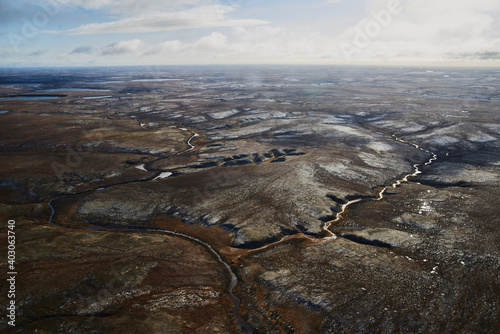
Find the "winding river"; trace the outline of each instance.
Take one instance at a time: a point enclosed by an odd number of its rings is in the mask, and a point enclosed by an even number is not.
[[[189,152],[195,149],[196,147],[191,143],[193,139],[199,136],[199,134],[197,133],[193,133],[191,137],[188,139],[187,144],[189,147],[188,149],[177,153],[175,154],[178,155]],[[190,130],[183,128],[179,128],[184,131],[188,131]]]
[[[108,228],[100,226],[85,226],[58,224],[53,221],[56,212],[53,203],[58,200],[72,196],[81,195],[108,188],[121,184],[127,184],[137,182],[146,182],[160,178],[167,175],[157,172],[155,176],[136,180],[114,184],[80,193],[56,197],[49,200],[48,205],[51,210],[51,214],[48,223],[52,225],[61,227],[93,230],[112,231],[139,231],[155,233],[163,233],[187,239],[199,244],[203,246],[213,254],[226,270],[230,277],[229,295],[233,303],[232,309],[234,318],[241,332],[246,333],[254,333],[254,330],[238,316],[238,311],[241,301],[233,292],[238,283],[238,278],[230,266],[212,246],[205,242],[192,236],[181,233],[163,229],[149,228]],[[408,182],[409,178],[419,175],[421,172],[420,168],[421,164],[413,164],[414,171],[406,175],[401,179],[389,185],[385,186],[377,193],[375,198],[359,198],[351,200],[342,205],[341,210],[337,213],[334,219],[325,223],[323,229],[326,235],[320,239],[301,233],[285,236],[280,240],[256,249],[248,250],[247,254],[267,249],[290,239],[299,238],[308,239],[314,242],[326,242],[332,240],[337,239],[337,235],[330,230],[331,226],[341,220],[351,205],[363,201],[370,200],[374,200],[378,201],[382,200],[387,189],[396,187],[404,182]],[[392,134],[392,136],[396,141],[413,146],[422,151],[432,155],[432,156],[425,164],[426,166],[431,164],[438,159],[438,156],[432,152],[423,148],[416,144],[407,141]],[[196,148],[192,143],[193,138],[200,136],[194,132],[191,137],[187,140],[188,149],[175,153],[177,155],[192,151]],[[153,171],[145,168],[145,165],[135,167],[147,171]],[[189,131],[183,128],[182,130]]]
[[[379,201],[385,198],[384,194],[390,187],[395,188],[405,182],[409,182],[409,178],[414,177],[422,173],[420,169],[422,164],[413,164],[414,172],[407,174],[402,178],[389,185],[387,185],[377,192],[375,198],[370,198],[362,197],[351,200],[342,205],[341,210],[337,212],[334,219],[325,223],[323,226],[323,231],[325,232],[326,236],[320,239],[319,242],[323,242],[337,239],[337,235],[330,230],[332,225],[341,221],[344,215],[351,205],[363,201],[374,200]],[[249,253],[251,253],[264,250],[279,244],[285,241],[298,238],[308,239],[314,242],[318,242],[318,239],[307,235],[301,232],[300,234],[288,235],[277,241],[255,249],[249,250]],[[424,165],[427,166],[434,162],[439,158],[436,154],[415,144],[393,135],[390,135],[397,141],[409,145],[411,145],[420,150],[432,156]]]
[[[229,265],[214,248],[207,243],[199,239],[192,236],[177,232],[163,229],[149,228],[120,228],[116,227],[108,228],[101,226],[95,226],[69,225],[54,223],[54,217],[56,212],[52,202],[69,197],[76,196],[106,189],[114,186],[139,182],[146,182],[170,176],[173,173],[157,172],[156,175],[147,178],[118,183],[94,189],[89,190],[79,193],[70,194],[53,198],[48,201],[48,205],[51,210],[51,214],[48,223],[54,226],[69,228],[74,228],[88,230],[113,231],[123,232],[128,231],[136,231],[168,234],[190,240],[203,246],[211,252],[223,266],[226,270],[230,277],[229,294],[233,305],[232,309],[234,318],[241,332],[248,334],[254,333],[254,330],[238,316],[238,311],[241,301],[233,292],[238,283],[238,280],[236,275]],[[200,134],[195,133],[187,140],[188,149],[175,154],[178,155],[194,150],[196,147],[190,142]],[[141,170],[148,171],[143,164],[135,167]]]
[[[85,226],[73,226],[54,223],[53,219],[55,215],[55,209],[52,204],[52,202],[62,198],[66,198],[69,196],[62,196],[50,200],[48,204],[52,212],[48,222],[52,225],[62,227],[76,228],[81,229],[106,231],[121,232],[134,231],[158,233],[162,233],[184,238],[195,242],[202,245],[212,253],[223,266],[230,275],[230,279],[229,294],[233,303],[232,311],[233,309],[233,316],[240,330],[245,333],[253,333],[253,331],[237,314],[241,301],[234,293],[234,290],[238,283],[238,279],[228,263],[223,260],[223,259],[215,249],[207,243],[192,236],[181,233],[163,229],[149,228],[119,228],[115,227],[109,228],[98,226],[87,227]]]
[[[347,203],[343,204],[341,209],[336,215],[335,219],[326,223],[325,222],[324,230],[328,231],[333,234],[329,229],[333,224],[339,222],[342,218],[345,213],[351,205],[365,200],[374,200],[379,201],[384,199],[384,194],[390,187],[395,188],[405,182],[408,182],[410,177],[414,177],[422,173],[420,169],[421,164],[413,164],[414,172],[407,174],[401,179],[396,181],[390,185],[383,187],[376,195],[375,199],[358,198],[353,200],[348,201]],[[391,136],[397,141],[406,144],[411,145],[420,150],[433,156],[423,165],[427,166],[431,164],[439,158],[435,153],[423,148],[418,145],[405,140],[394,135]]]
[[[422,173],[420,169],[421,164],[413,164],[414,172],[407,174],[401,179],[396,181],[390,185],[384,187],[379,191],[374,199],[359,198],[346,202],[348,203],[343,204],[341,210],[336,215],[335,219],[325,224],[324,229],[325,230],[333,234],[329,229],[333,224],[339,222],[342,218],[344,214],[348,209],[351,205],[365,200],[374,200],[379,201],[384,199],[384,194],[390,187],[395,188],[405,182],[408,182],[410,177],[414,177]],[[418,145],[405,140],[394,135],[391,136],[397,141],[406,144],[411,145],[420,150],[433,156],[423,165],[427,166],[431,164],[439,158],[435,153],[423,148]]]

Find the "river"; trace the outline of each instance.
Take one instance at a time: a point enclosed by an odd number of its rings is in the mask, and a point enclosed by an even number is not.
[[[233,292],[238,283],[237,277],[230,266],[212,246],[205,242],[192,236],[177,232],[163,229],[149,228],[117,228],[119,227],[108,228],[101,226],[68,225],[55,223],[54,218],[56,212],[53,203],[58,200],[74,196],[90,193],[94,191],[100,191],[118,185],[128,184],[138,182],[147,182],[170,176],[173,173],[167,172],[159,172],[154,176],[143,179],[134,180],[111,185],[90,190],[80,193],[70,194],[53,198],[48,201],[48,205],[52,211],[48,222],[50,225],[68,228],[73,228],[89,230],[112,231],[136,231],[167,234],[187,239],[202,245],[212,253],[223,266],[226,270],[230,277],[230,283],[228,291],[233,305],[232,309],[234,318],[241,332],[248,334],[254,333],[254,330],[238,316],[238,311],[241,301]],[[200,135],[195,133],[187,140],[188,149],[175,154],[182,154],[194,150],[196,147],[190,143],[194,138]],[[143,170],[148,171],[143,165],[134,167]]]
[[[57,197],[49,200],[48,204],[51,210],[51,215],[48,222],[52,225],[70,228],[75,228],[92,230],[115,231],[138,231],[156,233],[163,233],[187,239],[202,245],[212,253],[223,266],[226,270],[230,277],[230,285],[228,291],[233,303],[232,309],[234,318],[241,332],[246,333],[254,333],[254,330],[238,316],[238,311],[241,301],[233,292],[238,283],[238,278],[230,266],[212,246],[205,242],[192,236],[181,233],[163,229],[147,228],[108,228],[97,226],[81,226],[67,225],[54,223],[55,209],[53,205],[54,201],[65,198],[104,189],[118,185],[115,184],[77,194],[73,194]],[[326,235],[320,239],[302,233],[286,236],[280,240],[256,249],[248,250],[247,254],[267,249],[288,240],[298,238],[303,238],[308,239],[314,242],[326,242],[337,239],[337,235],[330,230],[331,226],[343,219],[344,215],[353,204],[363,201],[374,200],[378,201],[382,200],[387,189],[398,186],[421,173],[421,164],[413,164],[414,172],[405,175],[403,178],[385,186],[379,190],[374,198],[361,197],[356,199],[351,200],[342,205],[341,210],[337,213],[334,219],[325,223],[323,229]],[[433,156],[423,165],[428,166],[439,158],[436,154],[423,148],[418,145],[392,135],[395,140],[412,146]],[[188,149],[177,153],[175,155],[182,154],[194,150],[196,147],[191,143],[194,138],[199,136],[198,132],[193,134],[187,141]],[[154,176],[143,179],[135,180],[119,184],[123,184],[137,182],[146,182],[158,179],[163,173],[158,173]],[[143,170],[147,170],[143,165],[135,167]],[[189,131],[186,128],[181,130]]]

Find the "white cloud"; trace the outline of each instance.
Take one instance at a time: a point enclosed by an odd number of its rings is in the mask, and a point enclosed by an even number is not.
[[[186,48],[186,46],[179,40],[174,40],[170,41],[166,41],[150,47],[146,49],[144,53],[142,54],[145,56],[152,56],[160,54],[161,55],[166,55],[179,54],[182,50]]]
[[[465,0],[408,0],[402,1],[402,5],[406,8],[406,10],[414,15],[418,18],[425,21],[428,18],[438,16],[442,14],[459,11],[480,12],[489,12],[500,9],[500,3],[496,0],[473,0],[475,1]]]
[[[259,27],[242,27],[234,28],[227,33],[213,32],[191,43],[183,43],[177,40],[162,43],[147,50],[144,54],[157,59],[173,63],[177,62],[194,63],[198,62],[239,63],[270,63],[315,62],[319,60],[322,55],[333,48],[331,37],[316,34],[291,32],[281,28],[266,26]],[[171,51],[175,46],[175,52]]]
[[[214,6],[203,6],[175,12],[162,12],[142,15],[111,22],[89,24],[62,32],[78,35],[112,33],[138,33],[164,31],[170,30],[194,28],[226,27],[233,26],[247,26],[268,24],[268,22],[260,20],[248,19],[227,19],[226,14],[232,11],[234,7],[213,5]]]
[[[478,0],[473,2],[466,0],[409,0],[401,2],[403,10],[402,15],[391,15],[390,23],[385,26],[378,24],[379,31],[373,29],[377,24],[376,18],[372,15],[367,16],[355,26],[351,27],[338,36],[337,43],[352,60],[368,61],[373,60],[416,60],[439,61],[484,57],[488,55],[498,59],[498,54],[500,50],[500,34],[494,29],[495,11],[500,9],[500,3],[496,0]],[[387,9],[387,1],[377,0],[372,0],[369,7],[377,12]],[[354,52],[345,52],[346,49]],[[378,9],[375,4],[379,5]]]
[[[347,61],[340,46],[344,44],[353,46],[356,35],[355,26],[363,31],[369,25],[377,24],[377,20],[370,13],[386,10],[390,0],[363,0],[366,5],[360,12],[366,16],[344,31],[332,30],[326,31],[324,23],[316,25],[314,21],[307,21],[307,30],[301,20],[280,18],[281,26],[260,20],[232,18],[239,14],[241,18],[244,12],[235,13],[241,0],[121,0],[56,0],[70,6],[78,6],[88,9],[95,9],[112,14],[113,22],[87,24],[62,33],[77,35],[96,35],[83,38],[81,43],[70,45],[66,51],[61,46],[61,63],[88,61],[97,64],[109,64],[111,59],[118,64],[183,63],[335,63]],[[390,22],[369,38],[367,45],[356,49],[351,58],[353,62],[394,61],[415,61],[484,60],[495,59],[500,62],[500,0],[401,0],[402,13],[391,15]],[[99,36],[106,33],[144,33],[188,28],[204,28],[188,33],[169,33],[171,40],[159,41],[160,34],[151,34],[140,38],[149,43],[145,44],[134,35],[128,40],[109,44],[111,36]],[[345,7],[329,5],[343,0],[323,0],[323,8]],[[39,58],[53,61],[48,52]],[[340,24],[352,24],[354,18],[350,17]],[[22,50],[26,57],[34,51]],[[320,20],[329,15],[325,10],[325,16],[319,13]],[[7,55],[14,63],[18,58]],[[214,29],[218,27],[228,27],[228,29]],[[101,57],[111,54],[115,57]]]
[[[500,34],[493,29],[495,18],[493,12],[498,6],[497,1],[487,0],[478,0],[477,8],[464,0],[409,0],[401,3],[402,12],[397,14],[393,13],[387,25],[380,27],[380,32],[369,38],[367,45],[356,50],[351,60],[361,62],[384,61],[438,61],[480,59],[498,59],[500,54]],[[347,61],[340,47],[344,42],[354,45],[355,31],[353,26],[336,36],[327,35],[321,32],[301,31],[282,28],[270,25],[251,27],[236,27],[226,34],[212,33],[193,43],[183,43],[178,41],[176,45],[178,60],[187,62],[208,61],[215,59],[219,62],[314,63]],[[387,10],[388,0],[369,0],[366,12]],[[370,14],[358,22],[357,27],[364,31],[365,26],[378,22]]]
[[[221,50],[227,47],[227,38],[224,34],[217,32],[212,32],[210,35],[203,37],[199,40],[196,43],[196,47],[197,47],[203,50],[208,50],[206,49],[215,50]]]

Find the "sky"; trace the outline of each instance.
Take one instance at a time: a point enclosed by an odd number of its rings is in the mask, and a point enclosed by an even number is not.
[[[470,65],[500,66],[500,1],[494,0],[232,0],[0,0],[0,66],[80,66],[202,64],[350,64]]]

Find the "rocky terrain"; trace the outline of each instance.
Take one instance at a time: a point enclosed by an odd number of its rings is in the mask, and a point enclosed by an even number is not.
[[[175,333],[250,333],[435,332],[449,333],[494,332],[500,325],[499,189],[500,163],[500,73],[493,69],[449,69],[324,67],[211,67],[111,68],[29,72],[0,71],[1,151],[3,163],[0,167],[1,209],[2,220],[16,219],[19,274],[18,331],[58,332]],[[2,229],[3,241],[7,238],[6,224]]]

